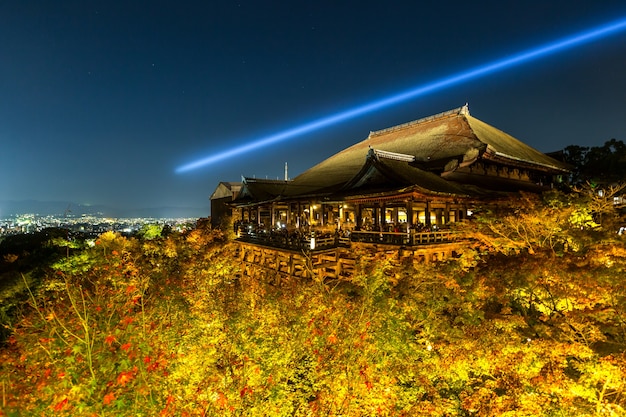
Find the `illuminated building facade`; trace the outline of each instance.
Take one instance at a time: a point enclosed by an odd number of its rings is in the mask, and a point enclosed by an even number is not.
[[[321,242],[327,245],[358,241],[408,245],[415,245],[435,239],[445,240],[447,225],[466,219],[475,206],[499,201],[521,191],[540,192],[551,188],[569,173],[567,165],[546,155],[503,132],[471,116],[466,106],[379,131],[371,132],[366,139],[330,157],[291,180],[268,180],[244,178],[238,193],[232,196],[233,215],[242,239],[263,236],[289,246],[301,244],[313,248]]]

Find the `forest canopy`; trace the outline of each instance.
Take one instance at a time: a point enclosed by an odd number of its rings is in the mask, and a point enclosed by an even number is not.
[[[599,184],[603,184],[626,181],[626,145],[622,140],[611,139],[602,146],[594,147],[584,147],[576,145],[571,145],[565,148],[562,152],[564,162],[571,164],[572,168],[572,184],[581,184],[587,182]]]
[[[2,318],[8,332],[0,351],[1,415],[290,416],[545,416],[601,416],[626,414],[626,246],[614,228],[621,216],[612,204],[604,204],[598,195],[582,191],[576,194],[550,193],[540,197],[525,194],[508,209],[478,209],[474,220],[457,231],[468,239],[467,248],[454,259],[438,263],[405,262],[399,265],[383,254],[373,255],[358,245],[353,248],[360,260],[354,275],[340,281],[285,279],[278,285],[272,280],[242,275],[236,255],[237,243],[229,241],[220,231],[201,226],[193,231],[125,237],[108,231],[90,244],[67,246],[57,239],[45,243],[59,252],[37,275],[22,269],[18,278],[25,297],[11,316]],[[4,254],[4,266],[17,263],[23,254]]]

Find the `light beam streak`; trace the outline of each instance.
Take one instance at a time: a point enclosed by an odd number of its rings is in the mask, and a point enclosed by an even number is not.
[[[237,155],[241,154],[324,128],[378,110],[397,104],[464,82],[534,60],[539,58],[611,35],[626,29],[626,17],[599,27],[557,40],[523,52],[436,80],[430,83],[418,86],[405,91],[327,116],[312,121],[259,139],[181,166],[176,169],[176,173],[182,173],[221,161]]]

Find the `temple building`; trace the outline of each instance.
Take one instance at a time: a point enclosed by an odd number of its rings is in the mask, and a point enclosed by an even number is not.
[[[475,206],[501,201],[521,191],[540,192],[550,189],[565,178],[569,171],[567,165],[527,145],[504,132],[472,116],[466,106],[382,130],[371,132],[366,139],[345,149],[314,166],[292,180],[270,180],[243,178],[240,189],[232,183],[220,183],[220,192],[213,193],[216,197],[228,199],[241,240],[257,238],[291,247],[302,245],[312,250],[321,245],[338,245],[353,242],[372,242],[412,246],[436,239],[445,240],[447,227],[452,223],[466,220]]]
[[[232,211],[230,204],[239,193],[242,184],[238,182],[220,182],[210,198],[211,204],[211,225],[215,228],[222,226],[222,222],[229,220],[232,216]]]

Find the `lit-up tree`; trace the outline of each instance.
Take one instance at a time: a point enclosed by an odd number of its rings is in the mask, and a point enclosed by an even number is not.
[[[624,415],[626,409],[626,293],[622,279],[626,266],[626,250],[620,240],[598,229],[591,211],[574,221],[572,217],[586,206],[577,199],[556,195],[519,206],[515,220],[505,213],[482,212],[472,233],[489,253],[468,249],[460,258],[439,264],[401,263],[381,253],[373,255],[354,247],[359,262],[353,277],[338,281],[283,279],[278,287],[271,276],[241,276],[235,246],[218,231],[206,228],[147,239],[133,239],[106,232],[90,247],[56,263],[39,288],[33,288],[6,346],[0,348],[0,379],[3,413],[10,415],[313,416],[369,416]],[[540,225],[535,216],[553,220],[556,225]]]

